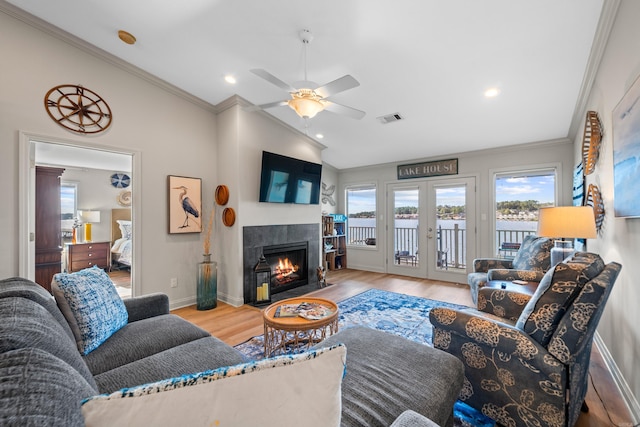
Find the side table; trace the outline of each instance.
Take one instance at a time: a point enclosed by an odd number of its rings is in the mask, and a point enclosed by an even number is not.
[[[298,297],[279,301],[268,306],[263,312],[265,357],[269,357],[276,352],[286,353],[288,346],[298,347],[303,346],[308,348],[330,336],[338,331],[338,316],[339,310],[336,303],[327,299],[308,297]],[[309,320],[299,316],[295,317],[275,317],[278,307],[285,305],[298,305],[304,302],[312,304],[321,304],[332,312],[319,320]]]

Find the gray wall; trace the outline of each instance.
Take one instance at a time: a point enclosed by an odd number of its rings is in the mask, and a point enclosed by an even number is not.
[[[637,400],[640,395],[640,327],[640,309],[640,287],[638,281],[640,274],[640,264],[638,260],[640,252],[640,218],[627,219],[614,217],[613,202],[613,142],[616,136],[612,127],[612,111],[640,74],[640,27],[637,21],[640,16],[640,1],[624,0],[620,5],[611,34],[584,112],[591,110],[598,112],[604,132],[599,158],[594,173],[587,175],[586,185],[597,184],[605,202],[605,220],[598,238],[589,242],[589,249],[600,254],[605,261],[616,261],[624,265],[617,280],[597,331],[609,352],[605,357],[613,359],[619,371],[617,373],[629,388],[622,391],[634,394],[629,399],[635,398],[636,419],[640,421],[640,413]],[[575,141],[574,152],[575,165],[581,161],[582,133],[583,121]],[[638,183],[627,183],[638,189]]]

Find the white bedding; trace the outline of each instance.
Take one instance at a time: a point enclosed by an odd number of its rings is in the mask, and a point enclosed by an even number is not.
[[[115,241],[111,249],[111,252],[113,256],[113,260],[131,267],[132,257],[132,242],[130,239],[120,238]]]
[[[130,220],[116,220],[121,233],[121,238],[115,240],[111,248],[112,260],[130,266],[132,261],[132,224]]]

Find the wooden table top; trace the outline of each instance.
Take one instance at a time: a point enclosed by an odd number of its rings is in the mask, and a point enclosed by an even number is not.
[[[337,304],[330,300],[322,298],[306,297],[297,297],[295,298],[285,299],[272,304],[265,309],[263,313],[263,317],[265,325],[282,330],[293,330],[297,331],[315,329],[329,324],[337,318],[339,310]],[[318,320],[310,320],[299,316],[293,317],[275,317],[277,308],[286,304],[301,304],[302,302],[320,304],[330,309],[332,313]]]

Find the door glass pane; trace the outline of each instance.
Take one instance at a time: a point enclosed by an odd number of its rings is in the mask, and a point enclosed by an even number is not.
[[[459,185],[461,186],[435,187],[436,205],[436,230],[435,235],[436,239],[435,243],[436,247],[434,251],[435,268],[440,270],[465,269],[466,265],[467,225],[466,216],[466,185]]]
[[[418,221],[419,192],[418,187],[413,189],[394,190],[394,264],[402,266],[418,266],[418,231],[419,219]]]

